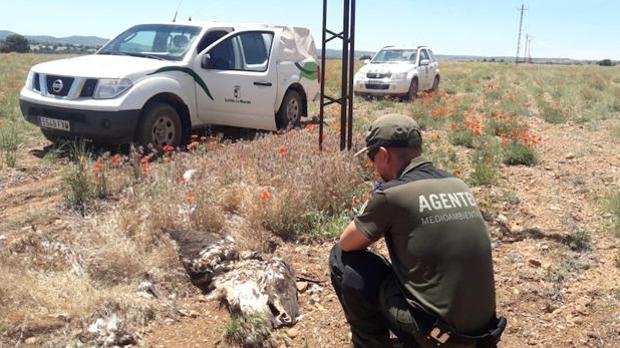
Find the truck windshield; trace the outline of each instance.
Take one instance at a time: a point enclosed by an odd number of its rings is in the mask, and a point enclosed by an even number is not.
[[[99,50],[96,54],[121,55],[126,55],[165,60],[181,60],[188,51],[193,42],[200,32],[200,28],[192,26],[159,24],[148,24],[135,26],[122,33]]]
[[[383,49],[377,53],[371,62],[376,64],[381,63],[385,63],[408,62],[415,63],[417,56],[417,49]]]

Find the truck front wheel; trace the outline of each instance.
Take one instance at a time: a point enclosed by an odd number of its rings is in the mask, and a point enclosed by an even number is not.
[[[410,101],[414,101],[417,96],[418,90],[419,88],[418,83],[418,79],[414,77],[411,82],[410,85],[408,92],[406,96],[406,100]]]
[[[138,143],[146,148],[149,144],[153,146],[157,149],[160,149],[167,145],[175,147],[181,145],[182,135],[182,123],[177,111],[173,107],[165,103],[157,102],[148,106],[145,110],[142,118],[139,124],[136,139]]]
[[[440,78],[438,75],[436,77],[435,75],[434,81],[432,87],[430,91],[433,93],[437,92],[439,88]]]
[[[289,125],[296,127],[300,126],[301,122],[301,118],[303,111],[303,105],[302,98],[298,92],[290,88],[286,93],[283,99],[281,106],[276,115],[276,119],[277,127],[279,130],[288,128]]]

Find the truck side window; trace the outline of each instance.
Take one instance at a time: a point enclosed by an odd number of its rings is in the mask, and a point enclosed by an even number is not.
[[[215,31],[211,31],[207,32],[200,42],[197,47],[197,52],[199,53],[201,52],[213,43],[222,37],[228,34],[228,32],[223,30],[213,30]]]
[[[420,60],[425,60],[423,59],[429,60],[429,57],[425,49],[422,49],[420,52]]]
[[[431,62],[435,62],[436,60],[436,59],[433,52],[431,52],[433,51],[429,49],[428,52],[429,56],[431,60]]]
[[[251,71],[257,71],[261,72],[267,70],[269,59],[269,54],[271,49],[273,38],[273,33],[265,32],[247,32],[239,35],[241,43],[245,63],[244,66],[244,70]]]
[[[238,42],[237,37],[231,37],[219,43],[219,44],[209,51],[210,58],[211,64],[209,68],[219,70],[240,70],[241,68],[240,60],[236,52],[238,52]]]

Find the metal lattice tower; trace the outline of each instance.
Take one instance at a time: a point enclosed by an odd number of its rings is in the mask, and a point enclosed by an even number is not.
[[[344,0],[343,18],[342,31],[338,33],[327,29],[327,16],[328,0],[323,0],[322,50],[320,77],[321,83],[320,87],[319,134],[319,149],[322,150],[323,144],[324,107],[331,104],[336,103],[340,105],[340,150],[348,149],[352,149],[353,94],[354,56],[355,26],[355,22],[356,0]],[[342,50],[341,91],[340,98],[336,98],[325,95],[326,50],[326,44],[330,41],[337,38],[342,39]]]
[[[524,51],[523,62],[528,62],[527,58],[528,56],[529,43],[530,39],[529,40],[529,35],[530,34],[526,33],[525,38],[525,44]]]
[[[518,35],[517,48],[515,60],[515,64],[518,64],[519,62],[520,46],[521,42],[522,28],[524,13],[527,9],[526,10],[523,3],[520,9],[520,17]]]

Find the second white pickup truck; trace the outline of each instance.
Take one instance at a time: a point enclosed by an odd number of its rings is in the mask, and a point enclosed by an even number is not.
[[[408,47],[387,46],[382,49],[355,74],[354,81],[354,92],[358,95],[378,96],[391,95],[402,97],[407,100],[413,100],[419,91],[437,91],[440,81],[440,72],[438,63],[430,49],[424,46]]]
[[[231,25],[219,23],[178,22],[143,24],[133,26],[106,44],[96,54],[38,64],[31,69],[20,95],[20,107],[25,118],[40,127],[44,135],[52,141],[66,137],[80,137],[106,143],[135,143],[160,147],[168,145],[177,146],[188,140],[192,129],[211,124],[270,130],[282,129],[299,123],[302,116],[307,115],[308,102],[317,99],[319,94],[318,65],[315,43],[308,29],[304,28],[263,25]]]

